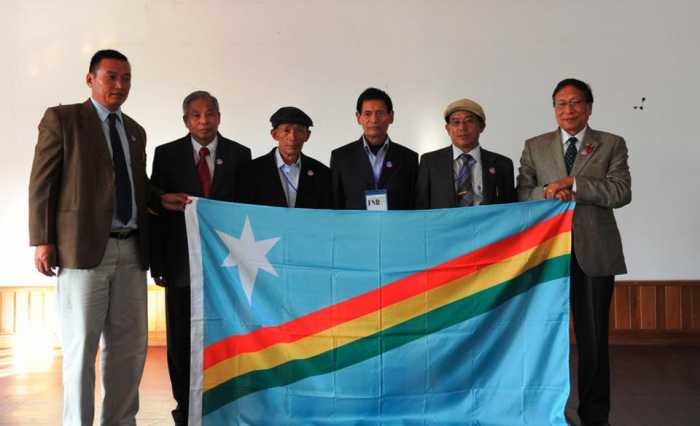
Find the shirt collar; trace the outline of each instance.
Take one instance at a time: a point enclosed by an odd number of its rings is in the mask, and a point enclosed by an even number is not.
[[[388,136],[387,136],[381,148],[378,150],[376,155],[378,155],[382,152],[386,152],[388,148],[390,140]],[[375,155],[371,150],[368,143],[363,134],[362,138],[363,146],[366,152],[370,154]]]
[[[588,126],[585,126],[581,131],[574,135],[571,135],[563,129],[560,129],[561,135],[561,140],[563,145],[567,145],[566,144],[569,138],[573,136],[577,139],[577,146],[584,139]]]
[[[279,169],[286,165],[289,167],[295,167],[300,168],[301,164],[301,152],[297,159],[295,163],[291,165],[287,165],[282,158],[279,152],[279,148],[275,148],[275,156],[277,168]]]
[[[218,142],[218,135],[215,135],[214,139],[205,147],[209,149],[210,152],[210,154],[213,158]],[[193,148],[195,152],[199,153],[200,149],[205,146],[196,141],[191,135],[190,137]]]
[[[102,122],[106,121],[108,117],[112,112],[107,109],[93,98],[91,97],[90,99],[97,112],[98,116]],[[120,108],[113,112],[118,116],[120,122],[124,122],[123,121],[122,113]]]
[[[470,151],[465,154],[467,154],[471,155],[474,160],[478,163],[480,163],[480,145],[478,145]],[[453,156],[453,160],[457,160],[458,157],[462,154],[463,154],[463,151],[454,145],[452,145]]]

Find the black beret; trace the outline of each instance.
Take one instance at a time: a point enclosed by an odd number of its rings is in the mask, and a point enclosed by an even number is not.
[[[292,106],[287,106],[279,109],[269,118],[273,128],[275,128],[281,124],[299,124],[308,128],[314,125],[310,117],[300,109]]]

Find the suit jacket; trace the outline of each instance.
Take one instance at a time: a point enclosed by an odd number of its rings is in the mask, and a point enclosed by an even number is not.
[[[152,258],[151,263],[151,274],[154,278],[163,277],[168,286],[189,286],[189,262],[184,212],[165,211],[156,216],[152,216],[154,230],[151,241]],[[183,192],[194,196],[203,197],[202,187],[198,177],[190,134],[182,138],[159,146],[155,150],[151,182],[166,192]],[[208,198],[225,201],[240,201],[240,196],[236,192],[238,174],[241,168],[251,160],[251,153],[250,149],[238,143],[218,135],[218,139],[213,177]]]
[[[102,260],[111,229],[115,192],[115,177],[112,159],[98,115],[90,99],[82,103],[48,108],[39,124],[39,132],[29,184],[29,232],[31,245],[55,244],[57,248],[57,262],[61,268],[94,269]],[[149,263],[147,205],[149,201],[155,206],[159,205],[157,191],[152,190],[146,176],[146,134],[143,128],[131,118],[123,114],[123,122],[129,144],[137,216],[139,253],[142,267],[146,269]]]
[[[631,200],[631,180],[628,163],[628,151],[624,139],[612,134],[588,128],[571,172],[576,182],[576,204],[573,221],[573,240],[575,255],[582,270],[589,276],[608,276],[627,272],[620,235],[612,209],[628,204]],[[560,130],[556,130],[527,140],[522,154],[517,182],[518,199],[523,200],[543,199],[543,185],[567,176]]]
[[[362,138],[345,145],[332,151],[330,163],[334,202],[334,209],[351,209],[366,210],[365,191],[375,189],[386,189],[388,197],[388,210],[409,210],[415,207],[415,185],[418,172],[418,154],[410,149],[391,141],[386,154],[380,179],[375,188],[374,178],[371,165],[364,148]]]
[[[284,207],[288,207],[287,201],[280,177],[275,157],[275,148],[267,154],[255,159],[244,169],[243,177],[240,181],[245,187],[243,191],[244,195],[244,202],[252,204]],[[332,205],[332,200],[330,180],[330,169],[316,160],[301,154],[301,166],[295,208],[331,209]]]
[[[452,145],[445,148],[424,154],[421,158],[416,188],[416,209],[428,209],[457,207],[454,179],[453,165],[454,161]],[[480,150],[482,171],[483,193],[483,199],[482,204],[496,204],[513,202],[517,200],[514,183],[514,167],[512,162],[509,158],[482,148]]]

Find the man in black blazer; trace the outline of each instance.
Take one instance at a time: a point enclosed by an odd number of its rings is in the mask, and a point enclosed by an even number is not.
[[[388,135],[388,127],[393,123],[394,117],[393,105],[391,99],[384,91],[374,88],[368,88],[359,96],[356,106],[356,119],[363,129],[363,134],[361,138],[332,151],[330,163],[333,185],[334,209],[366,209],[370,197],[381,197],[380,209],[399,210],[409,210],[414,208],[415,200],[415,185],[418,169],[418,154],[411,150],[391,140]]]
[[[221,136],[218,132],[220,113],[217,99],[206,91],[195,91],[185,98],[183,104],[183,120],[190,133],[185,137],[157,147],[155,151],[151,181],[159,188],[185,193],[195,196],[228,201],[237,201],[236,180],[240,168],[251,160],[251,152],[249,148]],[[151,274],[158,285],[165,286],[168,364],[173,394],[178,406],[172,413],[176,425],[186,425],[188,414],[190,361],[190,285],[188,251],[184,217],[183,212],[166,212],[158,216],[152,216],[153,228],[151,243]]]
[[[517,198],[514,185],[514,169],[512,161],[508,158],[480,147],[479,138],[485,127],[485,114],[480,104],[468,99],[461,99],[450,103],[444,113],[445,127],[453,145],[421,155],[416,192],[416,208],[421,209],[448,208],[454,207],[515,202]]]
[[[329,168],[318,161],[302,154],[303,145],[309,138],[311,133],[309,129],[313,124],[311,118],[298,107],[282,107],[273,114],[270,119],[272,126],[271,135],[277,142],[277,147],[272,149],[269,153],[255,159],[244,169],[240,183],[244,186],[242,190],[244,203],[284,207],[331,209],[332,203]]]

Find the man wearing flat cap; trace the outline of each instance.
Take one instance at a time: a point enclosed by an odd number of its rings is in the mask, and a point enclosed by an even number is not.
[[[308,140],[311,133],[309,129],[313,124],[311,118],[299,108],[289,106],[278,109],[270,118],[272,126],[271,135],[278,145],[267,154],[255,159],[244,169],[241,181],[245,186],[242,191],[243,201],[252,204],[285,207],[312,208],[332,208],[332,200],[330,178],[330,169],[318,161],[302,154],[303,145]]]
[[[416,191],[416,208],[421,209],[448,208],[455,207],[507,203],[516,201],[513,163],[509,158],[482,148],[479,143],[479,138],[485,127],[485,113],[479,104],[469,99],[459,99],[449,104],[444,113],[446,123],[445,127],[453,145],[421,155]]]
[[[390,139],[387,132],[394,119],[393,105],[389,95],[380,89],[368,88],[359,97],[356,104],[356,118],[364,133],[360,139],[333,150],[330,162],[333,184],[334,208],[339,209],[409,210],[414,208],[415,200],[415,184],[418,166],[418,154]]]

